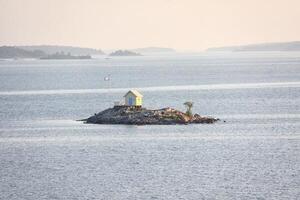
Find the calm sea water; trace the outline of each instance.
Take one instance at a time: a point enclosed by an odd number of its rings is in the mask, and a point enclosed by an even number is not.
[[[0,60],[0,199],[141,199],[300,199],[300,52],[290,52],[252,53],[215,53],[160,55],[151,55],[140,57],[129,57],[106,59],[102,57],[91,60]],[[129,88],[138,88],[144,95],[144,106],[148,108],[172,107],[184,110],[183,103],[188,100],[194,102],[194,112],[220,118],[221,122],[211,125],[141,126],[109,125],[88,125],[76,121],[112,106],[114,101],[119,101]],[[110,81],[104,81],[105,76],[110,76]]]

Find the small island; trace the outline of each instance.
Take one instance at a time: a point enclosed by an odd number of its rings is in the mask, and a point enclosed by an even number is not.
[[[109,56],[143,56],[140,54],[132,51],[126,50],[117,50],[117,51],[110,53]]]
[[[90,117],[86,119],[82,120],[86,123],[97,124],[117,124],[140,125],[164,125],[187,124],[207,123],[210,124],[220,120],[215,118],[209,117],[204,117],[197,114],[192,115],[191,109],[194,103],[190,102],[186,102],[185,105],[187,107],[187,111],[185,113],[175,109],[171,108],[165,108],[153,110],[147,109],[142,107],[142,96],[137,90],[131,90],[125,94],[125,104],[116,104],[113,108],[109,108],[101,112],[97,113]]]

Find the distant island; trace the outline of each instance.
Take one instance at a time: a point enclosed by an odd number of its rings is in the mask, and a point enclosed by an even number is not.
[[[143,56],[140,54],[132,51],[126,50],[117,50],[117,51],[110,53],[109,56]]]
[[[60,52],[56,52],[52,54],[48,54],[43,51],[38,49],[34,50],[27,50],[12,46],[1,46],[0,49],[0,59],[17,59],[22,58],[22,59],[26,58],[43,59],[89,59],[93,58],[89,55],[72,55],[70,52],[66,53],[62,51]]]
[[[53,45],[33,45],[31,46],[16,46],[16,48],[18,48],[30,51],[34,51],[39,50],[44,52],[49,55],[54,54],[58,52],[65,52],[69,53],[73,55],[79,56],[84,55],[104,55],[104,53],[102,50],[98,49],[86,48],[69,46]]]
[[[230,46],[211,48],[207,49],[207,51],[300,51],[300,41],[297,41],[293,42],[287,42],[269,43],[264,43],[247,45],[235,46]]]
[[[170,48],[156,47],[145,47],[147,48],[142,48],[132,49],[132,51],[143,54],[144,53],[173,53],[177,52],[175,50]]]
[[[71,53],[66,54],[63,52],[57,52],[57,53],[45,56],[40,58],[41,59],[91,59],[92,57],[90,55],[76,56],[69,54]]]
[[[0,58],[2,59],[19,58],[39,58],[45,56],[46,56],[45,52],[41,51],[42,50],[38,50],[30,51],[26,50],[15,47],[9,46],[1,46],[0,49]]]

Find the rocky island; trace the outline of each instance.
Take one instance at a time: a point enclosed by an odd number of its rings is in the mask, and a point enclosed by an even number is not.
[[[151,110],[144,108],[136,106],[126,106],[122,105],[120,106],[115,106],[112,108],[107,109],[92,116],[84,120],[86,123],[99,124],[117,124],[140,125],[166,125],[185,124],[189,124],[206,123],[210,124],[215,122],[219,120],[211,117],[204,117],[197,114],[190,116],[182,112],[172,108],[166,108],[155,110]]]
[[[204,117],[197,114],[193,115],[191,109],[194,103],[190,102],[186,102],[183,104],[187,107],[187,111],[185,113],[175,109],[171,108],[165,108],[152,110],[148,109],[142,107],[142,95],[138,91],[134,90],[130,90],[124,95],[125,100],[125,104],[116,104],[113,108],[109,108],[105,110],[95,114],[87,119],[81,120],[87,123],[98,124],[117,124],[140,125],[167,125],[182,124],[213,123],[219,120],[215,118],[209,117]]]

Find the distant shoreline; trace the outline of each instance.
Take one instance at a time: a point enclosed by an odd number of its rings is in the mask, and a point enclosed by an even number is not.
[[[229,51],[233,52],[238,51],[262,51],[300,51],[300,41],[296,41],[292,42],[287,42],[267,43],[262,43],[246,45],[230,46],[217,47],[211,48],[209,48],[205,51]]]

